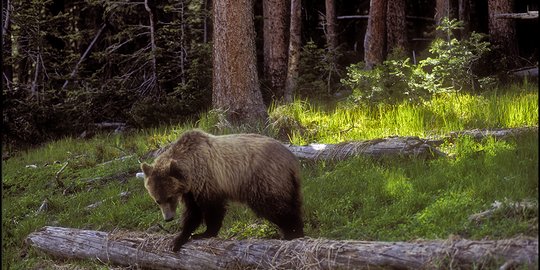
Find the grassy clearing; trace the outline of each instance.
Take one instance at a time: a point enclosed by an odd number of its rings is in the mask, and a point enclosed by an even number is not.
[[[446,143],[442,148],[454,157],[434,160],[369,160],[357,158],[334,164],[322,162],[302,162],[306,234],[311,237],[371,240],[401,240],[445,238],[454,235],[476,239],[488,237],[493,239],[524,235],[537,236],[539,210],[519,212],[504,208],[479,223],[468,221],[469,216],[487,209],[495,200],[512,202],[527,200],[538,203],[538,133],[504,141],[488,138],[478,143],[465,136],[452,143]],[[196,127],[211,131],[219,121],[219,116],[208,112],[199,122],[183,126],[170,126],[123,135],[101,135],[89,140],[63,139],[17,155],[2,163],[2,266],[9,269],[48,268],[55,263],[50,258],[24,246],[24,238],[31,232],[45,225],[72,227],[110,231],[120,229],[144,231],[159,223],[172,233],[179,230],[177,222],[164,223],[158,208],[146,193],[141,181],[133,176],[139,169],[139,158],[147,152],[173,141],[185,130]],[[290,119],[277,123],[299,124],[288,136],[297,144],[316,141],[330,143],[395,135],[430,136],[460,129],[526,126],[538,125],[538,92],[522,90],[486,96],[458,95],[439,96],[421,105],[407,105],[363,107],[341,106],[329,112],[303,102],[271,109],[272,119]],[[219,236],[225,238],[278,237],[277,228],[263,220],[258,219],[245,206],[232,203]],[[66,262],[90,269],[103,269],[108,267],[97,262]],[[56,186],[56,175],[67,162],[66,168],[58,175],[64,187]],[[44,200],[48,200],[48,210],[41,212],[37,211]],[[281,133],[269,128],[260,131],[270,135]],[[123,192],[130,192],[126,198],[119,195]],[[87,207],[97,202],[102,202],[94,208]]]

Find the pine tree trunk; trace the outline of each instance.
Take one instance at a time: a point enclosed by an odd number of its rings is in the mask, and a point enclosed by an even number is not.
[[[491,44],[494,46],[496,50],[500,50],[505,55],[511,57],[517,56],[517,51],[516,36],[514,22],[512,19],[498,18],[497,15],[504,13],[512,13],[513,0],[488,0],[489,26],[489,35]]]
[[[270,88],[274,99],[279,99],[283,98],[285,85],[287,66],[287,37],[288,31],[287,26],[287,19],[288,10],[287,1],[277,0],[263,0],[263,18],[264,58],[264,72],[266,79],[270,85]]]
[[[394,1],[388,1],[386,22],[387,30],[387,50],[389,53],[393,51],[392,50],[400,48],[402,50],[407,50],[407,40],[406,7],[406,0],[394,0]]]
[[[372,69],[374,65],[382,63],[384,59],[385,51],[386,23],[387,0],[370,0],[370,7],[368,23],[364,41],[364,60],[366,69]]]
[[[325,0],[326,12],[326,37],[328,49],[332,52],[335,52],[338,46],[337,34],[336,25],[337,24],[336,17],[335,4],[334,0]],[[331,59],[334,60],[336,59]]]
[[[255,49],[255,36],[253,14],[253,2],[249,0],[228,1],[224,0],[213,0],[213,33],[214,37],[213,44],[213,92],[212,101],[214,109],[220,109],[225,111],[229,120],[235,123],[241,123],[254,124],[267,118],[267,113],[262,98],[257,73]]]
[[[296,88],[296,81],[298,77],[298,72],[300,55],[301,45],[301,0],[291,0],[291,4],[290,29],[289,48],[288,55],[288,64],[286,84],[284,96],[285,103],[292,102],[294,89]]]
[[[470,0],[459,0],[459,12],[458,10],[459,16],[459,20],[463,22],[464,25],[462,30],[461,28],[461,38],[465,38],[469,36],[470,32],[471,19],[470,17],[471,9],[471,5]]]
[[[2,8],[2,19],[3,17],[2,26],[2,73],[2,84],[7,90],[11,89],[11,85],[13,81],[13,76],[12,55],[11,25],[11,15],[12,9],[11,0],[6,0],[8,1],[3,1]],[[10,59],[7,61],[5,60]]]
[[[435,15],[435,20],[437,24],[440,24],[443,18],[446,17],[451,18],[450,11],[450,0],[436,0]]]

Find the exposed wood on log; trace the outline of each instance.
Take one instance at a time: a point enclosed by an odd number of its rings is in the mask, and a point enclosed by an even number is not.
[[[338,16],[335,18],[340,19],[368,19],[369,17],[369,15],[344,15],[342,16]],[[406,19],[411,20],[421,20],[433,22],[435,19],[431,17],[412,16],[406,16]]]
[[[96,259],[106,263],[155,269],[314,269],[431,269],[456,267],[462,269],[486,266],[505,265],[534,267],[538,265],[538,239],[528,238],[518,238],[503,240],[491,240],[475,241],[460,239],[402,242],[343,241],[303,238],[290,241],[253,239],[240,241],[211,239],[189,241],[178,253],[168,252],[169,236],[155,234],[118,232],[114,233],[56,227],[45,227],[38,231],[30,234],[27,238],[28,244],[56,257],[78,259]]]
[[[118,122],[103,122],[99,123],[94,123],[94,125],[98,128],[124,128],[126,127],[126,123]]]
[[[528,77],[526,76],[534,77],[538,77],[539,71],[538,67],[526,67],[520,69],[511,71],[512,74],[516,76],[523,77]]]
[[[527,11],[529,12],[521,13],[504,13],[496,14],[495,16],[496,18],[509,19],[538,19],[539,13],[538,11]]]
[[[318,160],[343,160],[353,156],[364,156],[377,158],[386,157],[422,157],[427,158],[446,155],[417,137],[392,137],[390,138],[373,140],[358,142],[350,142],[338,144],[311,144],[307,146],[299,146],[287,145],[288,149],[299,158]]]

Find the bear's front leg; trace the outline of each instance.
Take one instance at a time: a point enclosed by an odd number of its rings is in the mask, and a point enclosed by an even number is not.
[[[202,222],[202,212],[200,208],[196,203],[191,193],[183,195],[183,200],[185,204],[185,211],[183,215],[183,221],[182,232],[177,236],[173,239],[172,248],[172,252],[177,252],[189,239],[191,235]]]

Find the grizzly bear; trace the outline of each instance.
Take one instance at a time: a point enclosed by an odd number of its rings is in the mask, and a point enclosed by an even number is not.
[[[228,201],[234,201],[246,204],[259,216],[267,219],[279,227],[284,239],[288,240],[303,237],[302,204],[298,159],[281,143],[271,138],[256,134],[238,134],[215,136],[199,130],[192,130],[184,133],[171,147],[156,158],[153,165],[140,164],[145,176],[144,184],[149,194],[160,207],[165,221],[172,221],[180,198],[185,206],[181,233],[174,238],[171,249],[177,252],[190,238],[195,239],[217,236],[225,215]],[[204,220],[206,231],[197,235],[191,235]]]

